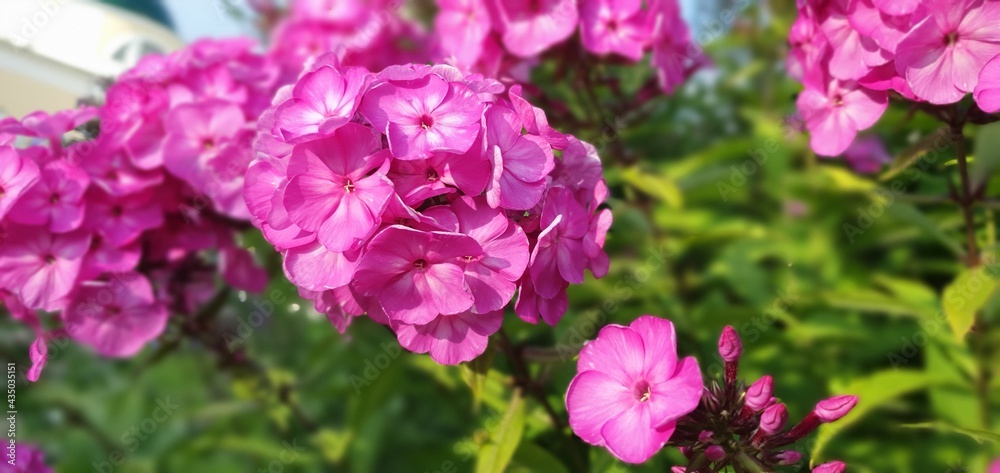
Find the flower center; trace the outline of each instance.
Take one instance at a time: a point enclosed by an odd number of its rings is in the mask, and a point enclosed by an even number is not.
[[[952,46],[957,42],[959,37],[957,30],[949,33],[945,36],[943,41],[944,45],[948,46]]]
[[[122,311],[121,307],[120,307],[116,305],[108,305],[110,306],[106,306],[106,313],[110,316],[115,316],[120,315]]]
[[[349,193],[353,193],[355,190],[355,186],[353,182],[351,180],[347,180],[343,187],[346,192]]]
[[[426,260],[422,259],[417,259],[413,264],[415,268],[420,269],[424,269],[427,264]]]
[[[210,150],[215,147],[214,141],[210,138],[204,138],[202,142],[202,146],[205,151]]]
[[[56,204],[60,202],[61,198],[61,196],[57,193],[52,193],[49,200],[51,204]]]
[[[5,190],[1,185],[0,187],[0,197],[3,197],[5,194]]]
[[[45,263],[50,265],[55,263],[56,262],[56,258],[51,254],[47,254],[43,256],[43,259]]]
[[[842,95],[840,94],[835,94],[833,98],[833,102],[834,106],[839,107],[843,105],[844,104],[844,100]]]
[[[114,205],[110,210],[110,214],[114,217],[119,217],[123,214],[123,210],[121,206],[117,205]]]
[[[428,182],[435,182],[439,179],[439,175],[436,171],[432,169],[428,169],[426,173],[426,178]]]
[[[425,114],[420,117],[419,125],[424,129],[429,129],[434,123],[434,119],[430,116]]]
[[[649,400],[651,396],[651,388],[648,382],[642,380],[637,383],[634,388],[633,392],[636,398],[640,402],[645,402]]]

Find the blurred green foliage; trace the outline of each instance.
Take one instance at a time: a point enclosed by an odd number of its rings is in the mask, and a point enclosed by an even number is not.
[[[575,371],[573,353],[605,323],[626,323],[645,313],[668,317],[676,323],[681,354],[697,356],[705,373],[717,376],[721,366],[713,348],[723,325],[735,325],[745,343],[740,372],[749,382],[766,373],[776,376],[776,395],[788,405],[792,419],[802,418],[822,397],[847,392],[862,396],[857,409],[841,422],[823,428],[800,447],[817,462],[842,458],[854,472],[979,472],[998,451],[998,355],[1000,302],[988,270],[965,307],[951,307],[941,295],[963,272],[964,232],[960,210],[946,198],[955,173],[950,149],[936,155],[909,148],[939,128],[929,116],[893,106],[874,130],[901,159],[882,176],[857,176],[840,160],[817,160],[790,119],[798,87],[783,70],[784,45],[794,6],[778,4],[766,11],[751,6],[723,35],[704,45],[715,64],[672,96],[617,113],[614,94],[599,87],[594,97],[580,97],[571,71],[540,68],[538,78],[550,98],[567,103],[585,127],[569,130],[598,145],[605,163],[615,221],[607,246],[612,262],[609,276],[570,289],[571,310],[557,328],[527,325],[510,313],[504,327],[513,343],[528,346],[531,373],[558,414],[564,418],[563,394]],[[625,467],[601,449],[586,450],[553,424],[539,402],[514,388],[510,375],[517,370],[503,354],[464,368],[438,366],[426,356],[401,352],[389,330],[361,319],[343,337],[301,301],[279,272],[264,296],[230,295],[218,315],[217,337],[236,332],[259,306],[275,306],[263,325],[227,341],[247,350],[241,363],[212,352],[205,343],[170,335],[135,359],[109,362],[75,346],[56,350],[40,384],[19,386],[22,439],[42,444],[61,472],[105,471],[214,473],[260,471],[442,472],[663,472],[682,458],[669,448],[646,465]],[[997,246],[993,211],[987,205],[976,208],[977,240],[989,260]],[[3,349],[5,358],[23,361],[32,335],[5,322]],[[601,66],[593,74],[619,78],[626,95],[650,78],[649,70]],[[974,169],[991,196],[997,188],[988,154],[997,148],[977,147]],[[954,329],[972,324],[949,315],[980,312],[981,324],[970,337],[955,336]],[[158,403],[168,399],[179,407],[164,420],[154,420]],[[967,138],[979,143],[999,136],[969,127]],[[124,452],[122,466],[101,469],[114,449]],[[260,236],[249,234],[245,245],[267,254]],[[950,291],[969,291],[960,280]]]

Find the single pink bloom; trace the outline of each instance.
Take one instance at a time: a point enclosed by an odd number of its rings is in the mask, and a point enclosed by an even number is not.
[[[439,315],[456,314],[470,309],[475,301],[466,284],[464,262],[467,258],[477,258],[483,254],[483,248],[472,238],[462,234],[443,232],[425,232],[400,226],[391,226],[382,231],[371,240],[355,274],[354,288],[363,295],[376,297],[390,319],[411,324],[428,324]]]
[[[984,111],[988,113],[994,113],[1000,110],[1000,54],[990,60],[983,68],[979,76],[977,84],[974,91],[974,98],[978,106]]]
[[[643,463],[661,449],[671,437],[678,419],[693,411],[699,404],[704,387],[697,361],[691,356],[678,361],[674,327],[670,321],[647,315],[636,319],[627,327],[616,325],[605,326],[594,340],[588,343],[581,352],[577,365],[578,373],[568,387],[566,403],[572,429],[580,438],[593,445],[606,447],[616,458],[629,463]]]
[[[134,241],[142,235],[144,231],[163,225],[164,219],[163,211],[160,203],[152,193],[145,192],[117,198],[109,196],[101,191],[96,190],[88,194],[85,227],[101,235],[107,243],[118,247],[126,245]]]
[[[79,228],[83,222],[85,210],[83,198],[90,181],[89,177],[78,167],[65,160],[55,160],[42,166],[38,181],[27,190],[10,210],[8,216],[13,222],[31,225],[42,225],[54,233],[65,233]]]
[[[508,51],[517,56],[524,57],[535,56],[569,37],[577,27],[579,17],[576,0],[493,0],[493,6],[496,13],[497,27],[501,32],[504,45]]]
[[[482,197],[475,198],[464,196],[452,202],[451,207],[458,220],[459,232],[468,235],[477,241],[483,249],[483,254],[474,258],[465,258],[465,279],[475,301],[473,312],[480,314],[502,309],[511,299],[516,289],[516,283],[524,273],[528,262],[528,240],[521,227],[509,220],[503,212],[489,207]]]
[[[279,105],[275,112],[274,134],[280,136],[286,143],[299,143],[331,134],[336,129],[351,121],[358,107],[361,95],[371,81],[371,74],[363,68],[351,68],[342,73],[332,66],[324,66],[303,75],[295,85],[292,91],[292,98]]]
[[[42,335],[38,335],[30,347],[29,352],[29,357],[32,364],[27,374],[27,379],[32,382],[37,382],[48,360],[48,347],[45,339]]]
[[[209,162],[218,156],[224,144],[246,126],[246,120],[240,107],[235,104],[214,100],[204,102],[185,104],[172,109],[166,119],[165,154],[164,167],[174,175],[182,179],[198,189],[203,189],[213,182],[213,177],[206,170]]]
[[[311,291],[322,291],[342,287],[350,283],[358,265],[361,254],[361,250],[352,250],[344,252],[333,252],[318,242],[314,242],[309,244],[292,248],[285,251],[283,267],[286,275],[290,281],[298,286]]]
[[[544,297],[537,294],[532,283],[530,276],[527,275],[521,279],[517,298],[514,309],[516,314],[524,321],[535,325],[541,320],[550,325],[556,326],[568,309],[568,298],[566,291],[569,284],[564,281],[559,282],[560,289],[554,297]]]
[[[361,106],[361,111],[375,129],[386,134],[393,154],[397,159],[410,160],[427,158],[434,152],[441,151],[461,154],[469,150],[479,135],[483,106],[478,96],[466,85],[456,82],[449,82],[434,73],[427,73],[420,78],[387,82],[375,86],[366,95]]]
[[[811,134],[810,141],[811,147],[818,155],[835,156],[845,151],[854,139],[858,131],[874,125],[888,106],[888,98],[886,92],[867,89],[854,82],[844,82],[828,77],[825,81],[806,80],[806,88],[797,98],[797,105]]]
[[[23,157],[13,147],[0,146],[0,219],[4,218],[14,205],[21,197],[39,178],[39,170],[34,161],[29,158]]]
[[[490,31],[491,25],[490,15],[484,0],[438,0],[440,10],[435,19],[435,30],[439,38],[439,46],[446,55],[453,57],[459,66],[469,67],[476,64],[483,52],[484,42]]]
[[[831,2],[819,27],[829,43],[828,70],[833,77],[842,80],[856,80],[866,75],[871,68],[884,64],[891,59],[891,55],[883,49],[872,39],[862,35],[849,22],[846,9],[846,0],[839,2]]]
[[[542,211],[541,224],[544,229],[539,235],[531,256],[530,275],[536,291],[544,297],[554,297],[562,290],[564,281],[573,284],[581,284],[584,280],[584,272],[587,266],[587,257],[584,251],[584,239],[590,228],[590,215],[569,190],[556,186],[548,191]]]
[[[440,315],[426,324],[414,325],[396,321],[392,323],[392,328],[396,332],[399,343],[406,349],[416,353],[430,353],[431,358],[440,364],[453,365],[472,360],[482,354],[487,348],[489,336],[500,330],[503,318],[503,310],[478,314],[468,311],[451,315]]]
[[[598,54],[617,53],[636,62],[642,59],[645,47],[651,43],[652,27],[646,16],[641,0],[582,0],[580,10],[581,38],[583,46],[589,51]]]
[[[111,357],[130,357],[139,352],[145,344],[159,336],[166,326],[168,315],[166,308],[155,300],[151,284],[145,277],[137,273],[116,274],[110,281],[103,284],[82,286],[75,294],[70,305],[63,314],[68,332],[73,338],[92,347],[101,355]]]
[[[681,84],[705,61],[700,46],[692,42],[691,33],[682,16],[676,0],[652,0],[649,9],[649,18],[653,25],[653,50],[651,60],[651,66],[656,69],[660,87],[667,93],[671,93]]]
[[[993,0],[964,0],[958,1],[935,0],[925,2],[929,15],[915,26],[898,44],[896,50],[896,68],[900,75],[905,77],[913,91],[918,97],[934,104],[950,104],[958,101],[966,94],[975,90],[980,73],[988,62],[1000,52],[1000,30],[995,26],[1000,19],[1000,2]]]
[[[219,250],[219,268],[224,281],[234,288],[260,294],[267,286],[269,279],[267,272],[257,264],[252,253],[245,249],[234,245],[227,245]]]
[[[847,150],[843,154],[844,158],[857,173],[864,174],[871,174],[876,173],[881,169],[883,165],[888,164],[892,159],[885,147],[881,139],[873,135],[863,137],[855,140]]]
[[[61,234],[52,234],[35,227],[8,226],[6,239],[0,245],[0,285],[15,293],[28,308],[52,311],[60,309],[66,304],[63,300],[75,286],[84,257],[90,245],[90,234],[80,231]]]
[[[252,217],[251,221],[260,228],[267,239],[279,251],[310,243],[316,239],[315,233],[303,230],[291,221],[284,206],[284,190],[287,183],[287,164],[282,160],[263,156],[250,166],[245,177],[244,198]]]
[[[288,163],[288,183],[284,190],[283,203],[291,221],[304,230],[318,233],[318,240],[332,251],[341,252],[358,248],[375,229],[393,192],[392,183],[385,177],[390,156],[388,151],[380,150],[381,140],[371,129],[352,122],[338,129],[329,137],[296,146]]]
[[[110,243],[99,234],[94,234],[91,239],[90,247],[85,256],[80,271],[79,280],[84,281],[95,279],[106,273],[117,273],[133,271],[137,266],[142,256],[142,250],[143,240],[141,239],[124,246],[117,246]]]
[[[533,135],[522,135],[522,124],[514,111],[504,106],[492,105],[485,114],[486,130],[486,155],[493,161],[493,176],[486,189],[487,200],[491,206],[517,210],[526,210],[535,206],[541,199],[546,187],[545,178],[554,168],[554,155],[551,147],[543,138]]]

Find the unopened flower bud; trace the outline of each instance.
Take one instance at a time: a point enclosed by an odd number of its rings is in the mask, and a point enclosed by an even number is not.
[[[772,458],[772,460],[779,465],[785,466],[792,465],[797,463],[802,460],[802,455],[798,452],[794,450],[786,450],[776,453]]]
[[[787,420],[788,416],[787,409],[784,404],[778,403],[779,404],[774,404],[765,409],[760,420],[760,430],[768,434],[773,434],[782,430]]]
[[[745,399],[745,406],[754,412],[758,412],[764,409],[772,397],[773,387],[773,379],[770,375],[766,375],[755,382],[747,389]]]
[[[843,417],[849,413],[858,402],[858,396],[844,395],[830,398],[822,401],[817,404],[813,412],[823,422],[833,422]]]
[[[723,330],[718,342],[718,348],[720,356],[727,362],[734,362],[742,355],[742,343],[735,329],[731,326],[726,326]]]
[[[671,473],[686,473],[686,468],[682,466],[675,466],[671,467]]]
[[[706,430],[701,432],[700,432],[698,436],[698,441],[704,443],[709,443],[713,440],[714,436],[713,432]]]
[[[719,445],[713,445],[708,447],[705,451],[705,455],[708,460],[714,463],[722,460],[726,457],[726,453],[723,447]]]
[[[846,463],[839,461],[833,461],[831,462],[825,463],[817,466],[813,468],[812,473],[843,473],[846,468]]]

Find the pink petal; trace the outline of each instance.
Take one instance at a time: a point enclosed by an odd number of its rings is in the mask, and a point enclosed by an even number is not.
[[[600,431],[607,422],[629,409],[638,402],[633,393],[631,388],[625,386],[611,377],[599,371],[590,370],[581,372],[571,381],[566,394],[566,406],[569,417],[569,423],[575,434],[588,443],[598,446],[604,446],[604,441]]]

